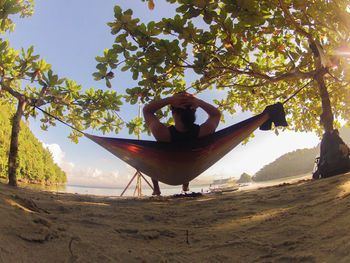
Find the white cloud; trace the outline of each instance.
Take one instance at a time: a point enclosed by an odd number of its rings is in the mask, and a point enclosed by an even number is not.
[[[68,182],[67,183],[72,185],[91,186],[111,187],[124,186],[128,183],[135,171],[130,165],[126,165],[126,174],[121,175],[118,170],[103,171],[102,169],[95,167],[83,166],[77,165],[74,163],[70,162],[65,159],[66,154],[57,143],[49,144],[43,143],[43,146],[48,149],[51,153],[55,162],[57,163],[62,170],[66,173]],[[101,162],[102,167],[105,162]]]
[[[46,148],[51,152],[54,162],[59,165],[61,164],[65,156],[65,153],[64,153],[59,145],[54,143],[55,144],[50,144],[42,143],[44,148]]]
[[[109,186],[118,186],[122,185],[122,178],[120,178],[119,172],[116,170],[108,172],[104,172],[97,168],[86,167],[86,168],[72,166],[68,162],[67,165],[63,165],[62,169],[66,172],[68,179],[68,184],[74,185],[93,186],[100,186],[104,187]]]

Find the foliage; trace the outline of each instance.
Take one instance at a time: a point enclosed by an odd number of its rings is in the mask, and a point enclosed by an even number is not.
[[[247,183],[252,182],[252,178],[249,174],[245,173],[243,173],[237,181],[237,183]]]
[[[117,5],[114,9],[115,20],[108,23],[116,40],[111,48],[105,50],[103,56],[96,56],[98,70],[94,75],[96,80],[104,79],[109,87],[115,70],[130,71],[135,82],[135,86],[126,90],[126,100],[132,104],[140,100],[144,102],[189,88],[202,92],[209,89],[221,90],[227,95],[222,99],[213,99],[221,109],[234,113],[238,106],[245,111],[261,112],[265,106],[279,101],[283,102],[308,82],[314,80],[288,103],[287,114],[291,129],[298,131],[320,131],[318,117],[323,111],[346,120],[350,118],[350,89],[348,84],[350,79],[348,57],[340,55],[341,51],[349,51],[350,16],[347,0],[330,1],[326,0],[274,0],[270,1],[248,0],[222,1],[210,0],[166,0],[177,13],[173,18],[164,18],[159,21],[152,21],[146,24],[134,17],[131,9],[124,11]],[[197,79],[191,83],[185,82],[187,75]],[[154,9],[154,2],[149,0],[150,9]]]
[[[277,159],[273,162],[265,166],[256,173],[252,178],[255,182],[260,181],[272,180],[282,178],[309,173],[313,170],[315,157],[319,151],[319,147],[308,149],[300,149],[283,155]]]
[[[42,145],[33,135],[26,124],[22,121],[21,126],[21,131],[19,139],[19,149],[17,173],[17,178],[22,181],[34,183],[51,184],[64,184],[67,180],[65,173],[54,163],[50,152],[42,146]],[[0,177],[6,178],[7,172],[8,158],[11,133],[11,125],[10,120],[15,110],[7,104],[2,103],[0,105],[0,143],[2,146],[0,150]]]
[[[80,130],[84,130],[89,128],[98,129],[104,133],[113,131],[118,132],[123,125],[123,121],[118,117],[117,112],[120,108],[122,96],[113,91],[96,90],[92,88],[83,90],[83,87],[72,80],[60,77],[53,72],[51,65],[38,55],[34,53],[34,47],[32,46],[26,49],[17,50],[11,48],[8,39],[0,38],[0,98],[13,104],[21,100],[25,102],[26,106],[23,116],[27,119],[31,117],[36,118],[38,115],[37,109],[33,109],[32,105],[40,106],[44,106],[46,111],[68,123]],[[33,0],[0,0],[0,7],[1,11],[0,18],[0,31],[5,36],[9,31],[13,30],[15,26],[9,16],[18,15],[21,17],[27,17],[32,15],[33,11]],[[46,129],[51,125],[55,125],[56,120],[46,115],[39,120],[42,122],[42,129]],[[81,134],[72,130],[70,137],[76,143]]]

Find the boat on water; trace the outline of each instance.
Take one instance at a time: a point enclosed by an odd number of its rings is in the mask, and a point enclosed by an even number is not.
[[[240,188],[237,186],[232,186],[230,187],[221,187],[213,188],[209,188],[210,192],[214,193],[218,193],[231,192],[236,191]]]
[[[209,188],[209,192],[214,193],[220,193],[237,191],[239,189],[239,185],[236,183],[236,179],[234,178],[230,178],[226,179],[214,180],[212,184],[211,184]]]

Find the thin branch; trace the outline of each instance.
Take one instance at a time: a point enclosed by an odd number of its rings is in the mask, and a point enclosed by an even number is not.
[[[282,10],[288,19],[293,24],[297,31],[309,39],[310,42],[314,42],[310,33],[306,32],[295,20],[289,11],[286,7],[284,3],[284,0],[279,0],[280,6]]]
[[[4,79],[1,79],[1,88],[6,91],[19,100],[23,99],[23,97],[26,98],[27,101],[31,100],[26,96],[18,92],[6,85],[5,86]]]
[[[261,82],[263,83],[252,85],[245,85],[237,83],[235,83],[228,85],[219,85],[216,87],[225,88],[230,88],[236,86],[242,87],[245,88],[255,88],[264,86],[268,84],[268,82]]]

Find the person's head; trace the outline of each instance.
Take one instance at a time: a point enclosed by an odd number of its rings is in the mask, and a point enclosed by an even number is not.
[[[196,114],[195,116],[196,110],[197,109],[191,109],[190,105],[185,108],[178,108],[171,106],[171,109],[175,122],[180,121],[181,121],[185,128],[190,129],[193,125],[196,119]]]

